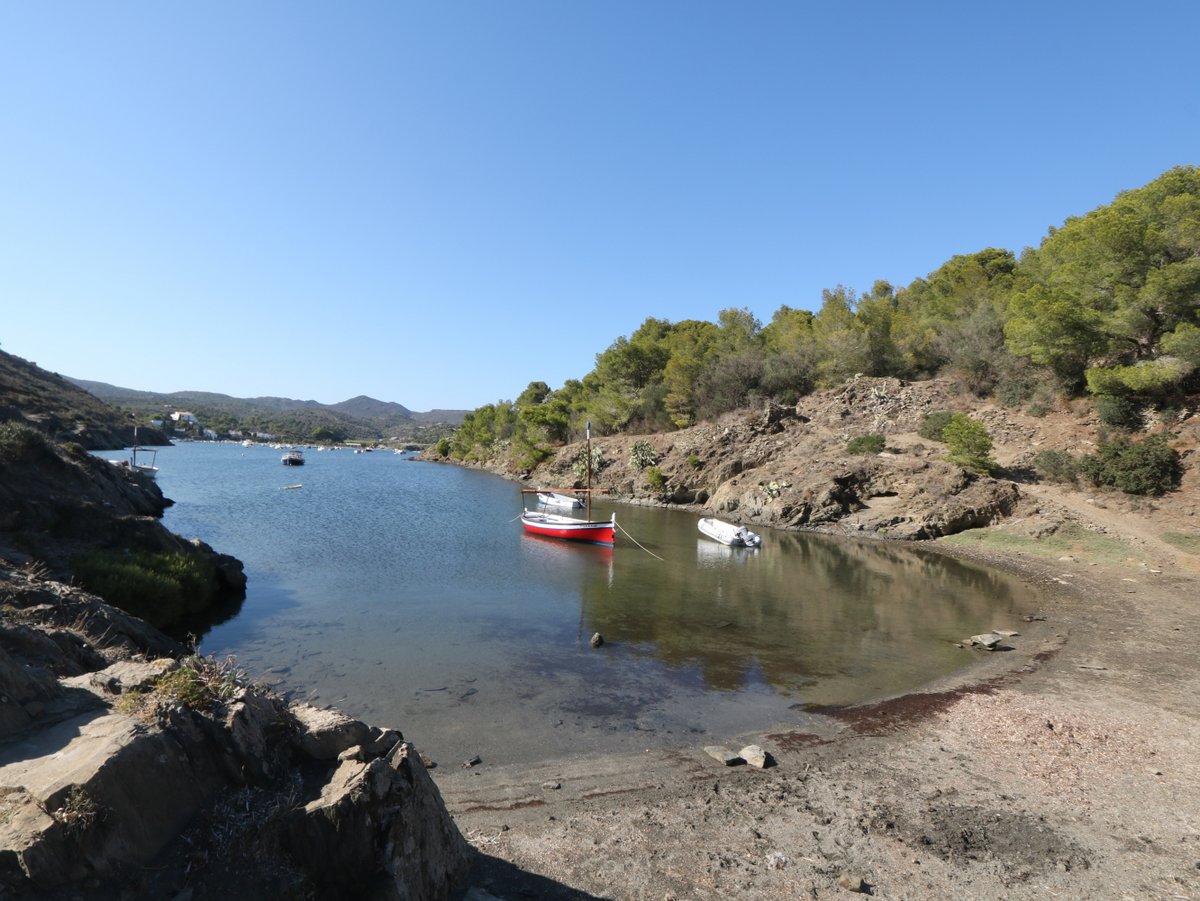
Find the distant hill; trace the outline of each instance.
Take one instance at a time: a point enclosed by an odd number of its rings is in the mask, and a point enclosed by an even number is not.
[[[353,416],[393,416],[397,415],[411,418],[415,418],[413,413],[408,408],[393,402],[382,402],[364,395],[360,395],[354,398],[335,404],[329,405],[331,409]],[[459,415],[459,421],[463,418]]]
[[[88,449],[110,449],[134,444],[134,422],[129,413],[116,409],[62,376],[42,369],[34,363],[0,350],[0,422],[12,421],[25,423],[60,441],[74,441]],[[139,430],[137,441],[143,444],[167,444],[166,436],[152,429],[144,428]]]
[[[276,397],[238,398],[223,394],[198,391],[162,393],[120,387],[101,382],[79,379],[68,379],[98,398],[143,416],[167,417],[171,412],[186,410],[195,414],[200,421],[219,431],[237,430],[266,432],[287,440],[302,441],[323,428],[348,440],[386,440],[395,438],[408,442],[424,443],[433,441],[461,423],[467,410],[436,410],[424,413],[412,411],[398,403],[381,401],[361,395],[336,404],[322,404],[316,401]]]

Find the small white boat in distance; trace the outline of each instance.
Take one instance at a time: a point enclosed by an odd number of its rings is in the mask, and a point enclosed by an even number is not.
[[[737,547],[757,548],[762,542],[759,535],[745,528],[712,518],[702,518],[698,524],[698,528],[701,533],[725,545]]]
[[[304,456],[302,450],[293,448],[285,453],[281,458],[282,465],[298,466],[304,464]]]
[[[580,509],[584,507],[584,503],[581,499],[567,495],[554,492],[539,492],[536,494],[537,502],[541,505],[547,507],[555,507],[569,509]]]

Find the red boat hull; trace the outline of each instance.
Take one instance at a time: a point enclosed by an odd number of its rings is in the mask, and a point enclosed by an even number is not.
[[[612,547],[614,543],[615,526],[613,522],[575,520],[569,517],[537,513],[528,513],[522,516],[523,528],[529,533],[557,539],[597,544]]]

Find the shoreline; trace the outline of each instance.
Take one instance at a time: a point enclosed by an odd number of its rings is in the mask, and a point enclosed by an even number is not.
[[[1056,894],[1100,898],[1193,898],[1200,875],[1200,764],[1193,759],[1200,732],[1194,699],[1200,689],[1200,665],[1181,641],[1200,621],[1188,598],[1200,594],[1199,559],[1174,556],[1157,566],[1046,557],[938,542],[928,549],[1003,570],[1044,589],[1043,609],[1009,652],[970,651],[981,656],[967,668],[914,691],[835,711],[813,733],[770,729],[736,739],[760,743],[775,759],[770,768],[723,767],[697,747],[633,755],[604,755],[501,768],[432,773],[452,816],[480,854],[474,886],[503,899],[531,891],[540,898],[748,898],[835,897],[865,886],[875,897],[1042,898]]]

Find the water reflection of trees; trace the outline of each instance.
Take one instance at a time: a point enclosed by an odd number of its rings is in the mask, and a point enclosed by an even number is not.
[[[1008,575],[908,546],[835,539],[817,535],[770,533],[769,541],[757,552],[726,548],[697,538],[668,548],[661,563],[623,552],[610,571],[588,574],[582,586],[582,614],[588,628],[675,668],[695,667],[708,689],[735,690],[759,679],[783,693],[793,693],[807,685],[838,678],[887,680],[894,670],[944,672],[965,660],[953,642],[969,634],[1010,623],[1014,612],[1026,608],[1019,582]]]

